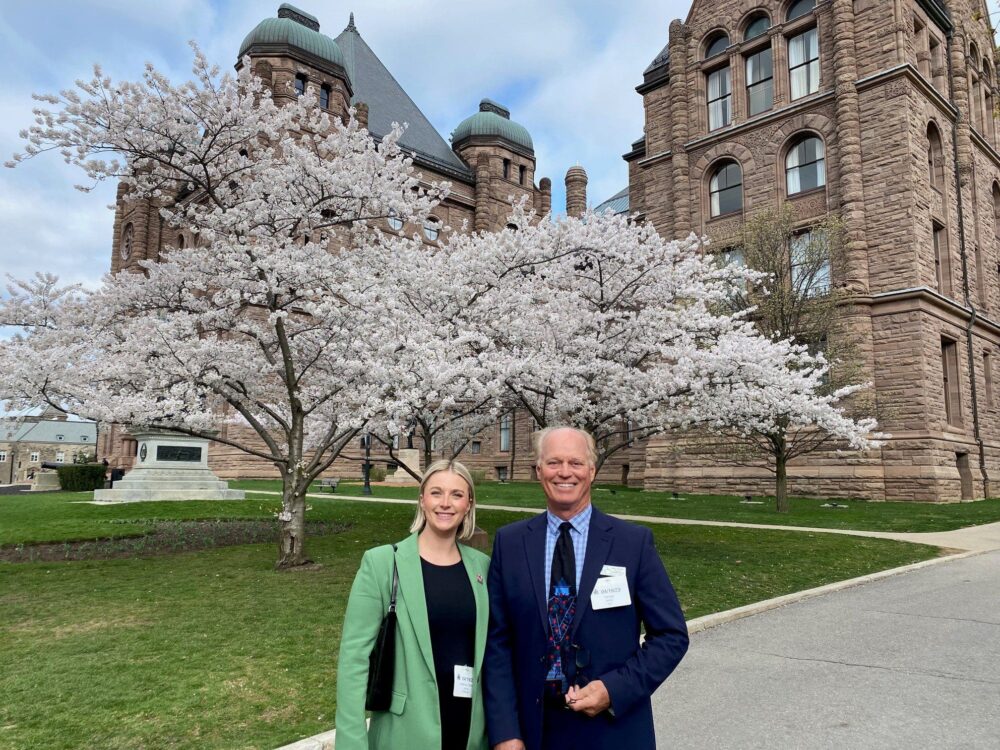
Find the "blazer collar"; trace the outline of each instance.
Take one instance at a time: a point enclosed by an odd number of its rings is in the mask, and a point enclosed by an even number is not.
[[[526,526],[526,532],[523,538],[527,563],[542,628],[544,633],[548,634],[547,605],[547,595],[548,583],[545,579],[545,536],[547,532],[547,512],[543,513],[529,520]]]
[[[488,625],[489,606],[483,571],[477,569],[472,561],[473,556],[467,552],[465,545],[459,544],[459,548],[462,555],[462,560],[468,575],[474,596],[476,605],[475,648],[474,661],[474,674],[478,676],[482,668]]]

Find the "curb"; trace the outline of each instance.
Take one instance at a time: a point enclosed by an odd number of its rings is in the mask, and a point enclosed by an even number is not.
[[[819,596],[863,585],[875,581],[916,570],[985,553],[985,551],[973,550],[939,557],[850,579],[840,581],[814,588],[792,593],[725,611],[707,615],[687,621],[688,633],[693,634],[747,617],[762,613]]]
[[[334,750],[335,742],[335,729],[277,748],[276,750]]]

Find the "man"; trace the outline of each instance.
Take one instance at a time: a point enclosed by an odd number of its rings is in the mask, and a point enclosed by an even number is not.
[[[547,502],[547,512],[500,529],[496,534],[489,574],[490,626],[484,664],[484,695],[489,741],[494,750],[587,749],[641,750],[656,748],[650,696],[679,663],[688,646],[687,628],[677,599],[648,529],[609,517],[591,505],[590,489],[596,472],[596,450],[592,436],[574,428],[549,428],[538,434],[537,471]],[[640,621],[645,628],[645,642],[640,646]]]

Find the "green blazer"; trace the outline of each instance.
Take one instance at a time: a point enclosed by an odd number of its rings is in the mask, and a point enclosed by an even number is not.
[[[381,622],[388,609],[391,592],[393,552],[390,544],[365,552],[351,591],[342,632],[337,679],[336,750],[395,750],[401,748],[441,748],[439,699],[416,533],[397,545],[396,557],[399,583],[397,599],[397,628],[393,698],[389,711],[372,713],[370,727],[366,732],[364,705],[370,654]],[[478,551],[460,544],[461,555],[475,596],[476,610],[474,685],[468,750],[487,750],[481,679],[482,664],[488,625],[489,608],[485,582],[490,558]]]

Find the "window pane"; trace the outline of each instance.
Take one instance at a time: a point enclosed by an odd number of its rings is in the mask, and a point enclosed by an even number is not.
[[[812,11],[815,6],[815,0],[799,0],[790,7],[785,20],[790,21],[805,15]]]
[[[744,36],[745,41],[758,37],[767,31],[770,27],[770,23],[768,17],[760,17],[750,23]]]
[[[742,204],[741,186],[734,187],[725,189],[718,194],[719,202],[719,215],[741,210]]]
[[[729,45],[729,40],[727,36],[723,35],[713,41],[708,47],[706,51],[706,57],[711,57],[724,51]]]
[[[770,78],[748,89],[749,113],[752,116],[770,109],[773,103],[773,81]]]
[[[747,58],[747,80],[748,84],[754,84],[766,79],[770,79],[773,75],[772,58],[772,52],[770,47]]]

